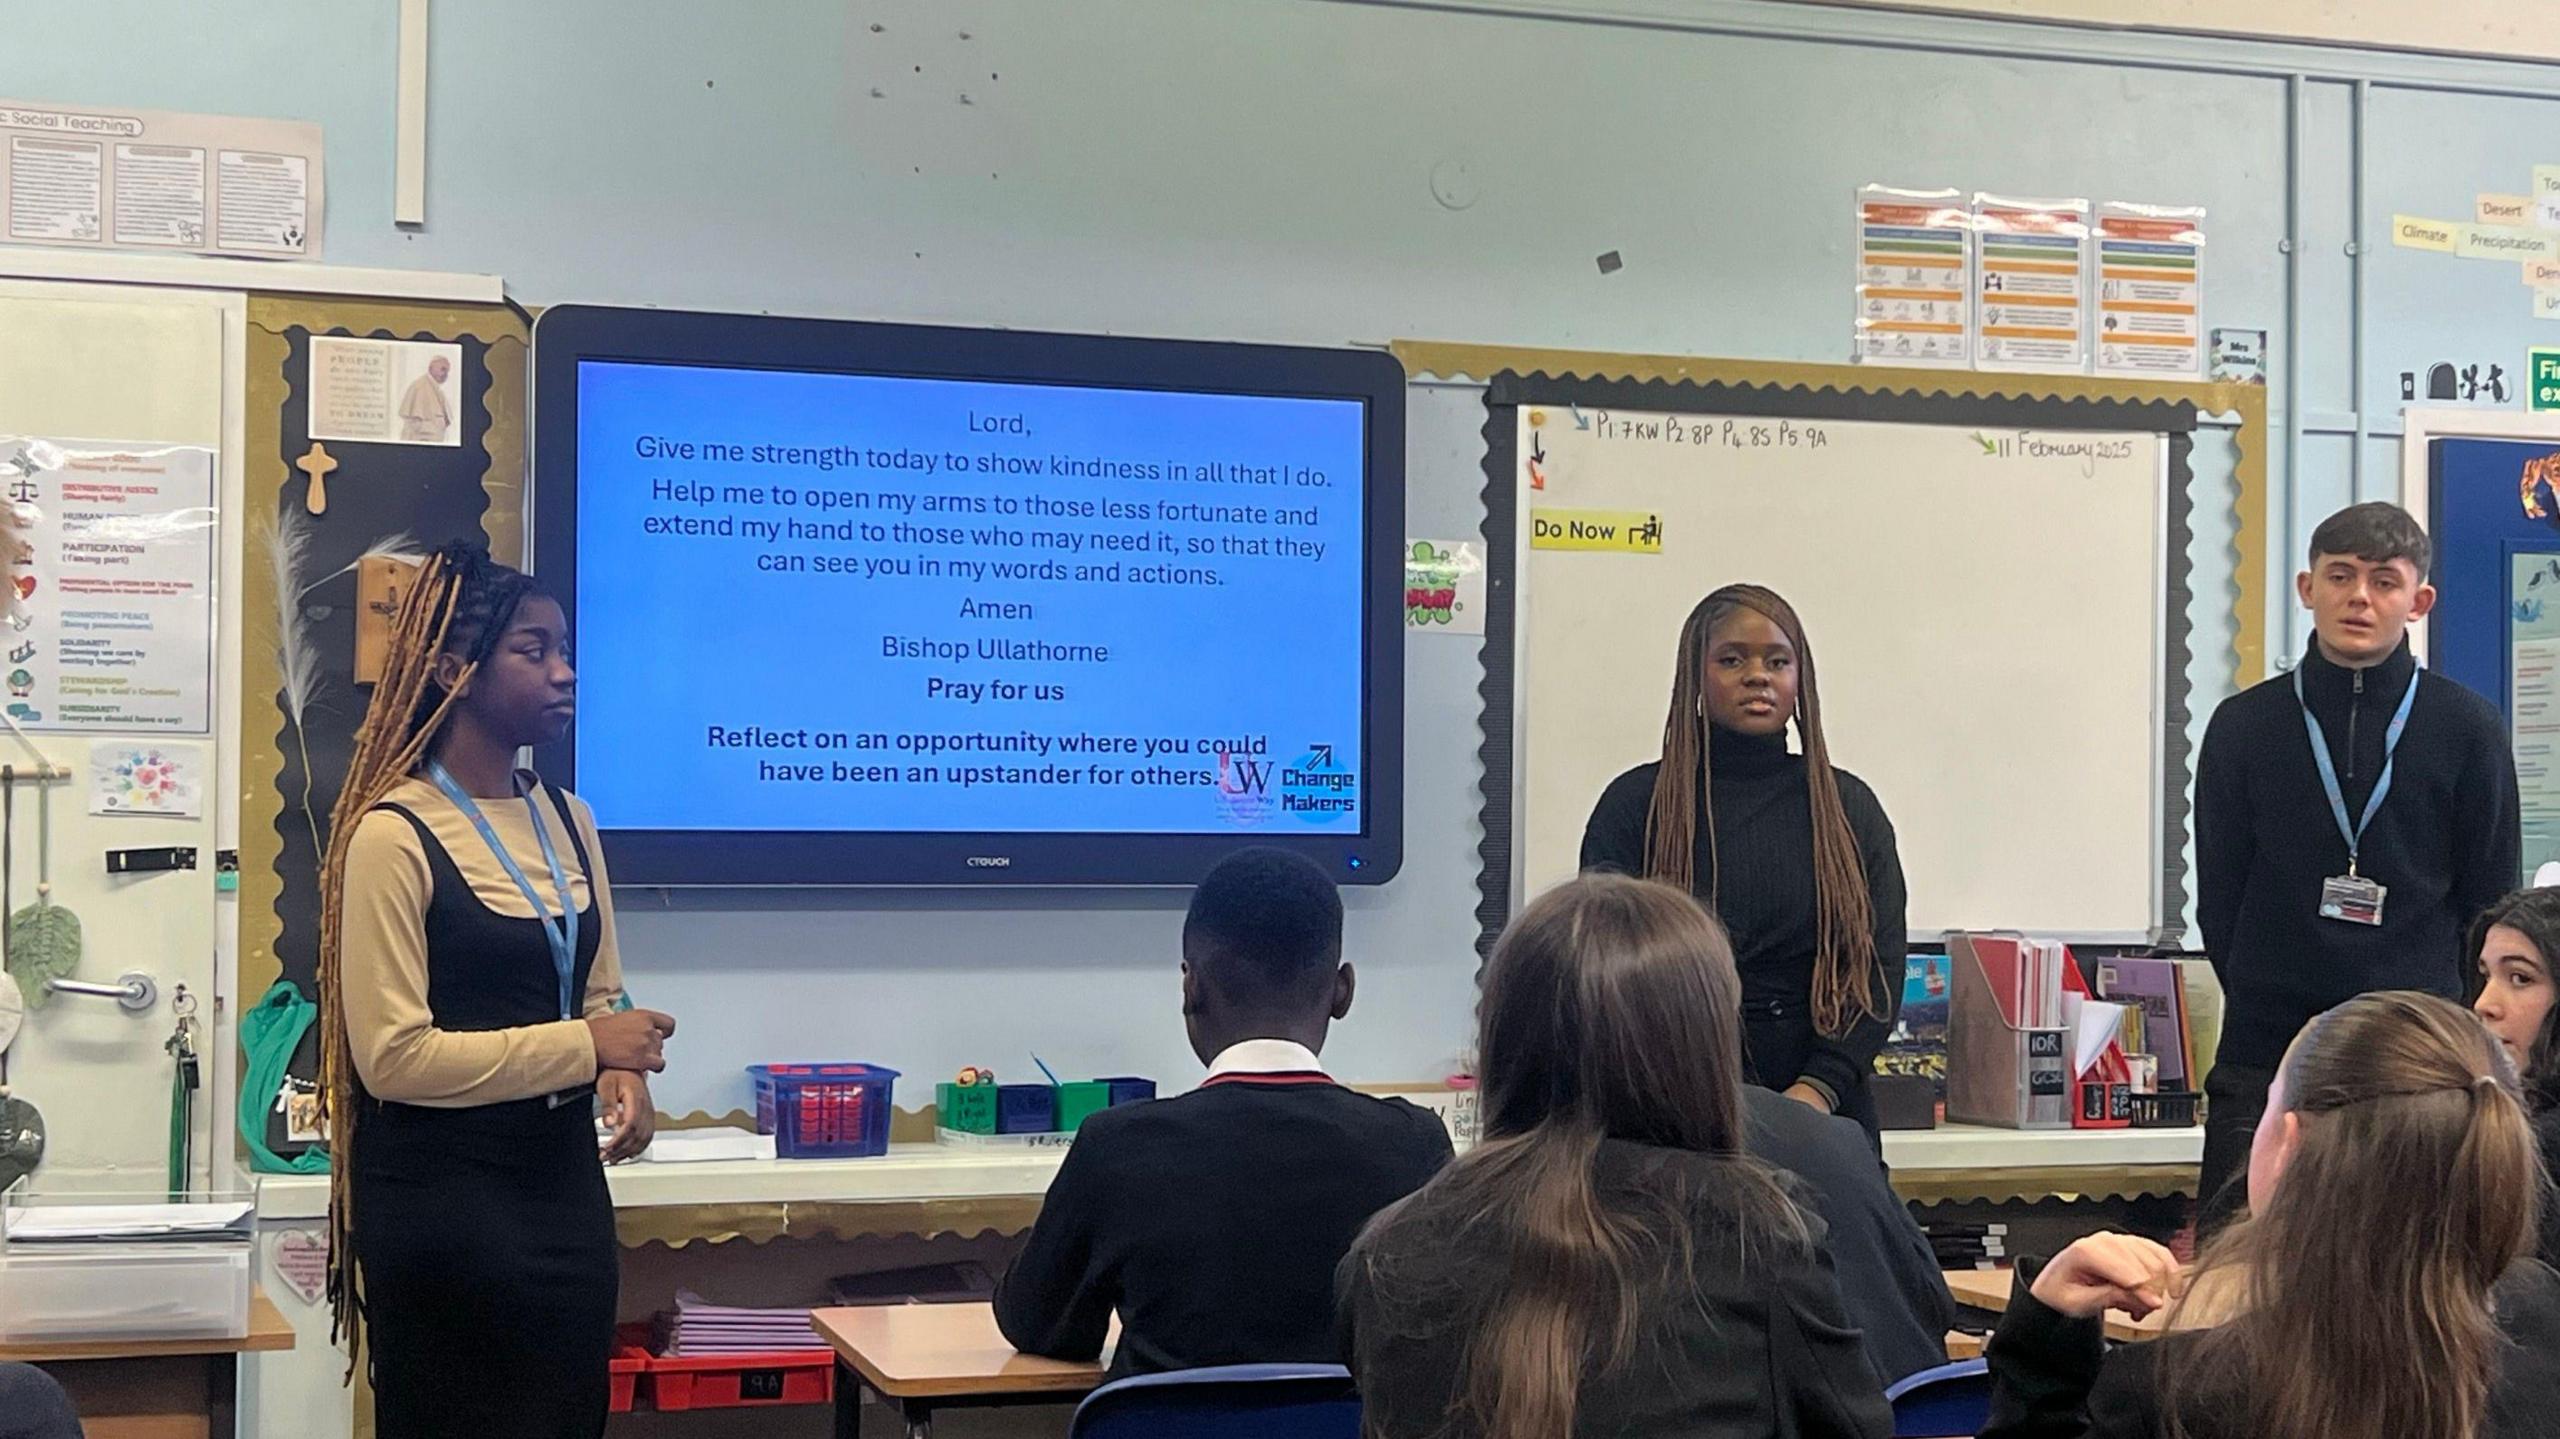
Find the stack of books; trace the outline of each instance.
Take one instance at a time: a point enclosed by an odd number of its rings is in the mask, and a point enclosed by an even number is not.
[[[810,1311],[807,1307],[763,1309],[713,1305],[690,1291],[678,1291],[676,1308],[658,1315],[656,1352],[663,1357],[680,1358],[800,1351],[823,1347],[810,1324]]]
[[[1976,1223],[1930,1222],[1923,1225],[1942,1270],[1994,1270],[2009,1266],[2008,1225],[2004,1223]]]

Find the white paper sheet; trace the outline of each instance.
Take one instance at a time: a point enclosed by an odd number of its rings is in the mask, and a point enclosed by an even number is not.
[[[199,1239],[250,1235],[254,1205],[245,1202],[217,1203],[106,1205],[63,1204],[16,1207],[6,1213],[6,1237],[10,1243],[51,1243],[189,1238]]]
[[[2121,1034],[2126,1004],[2088,999],[2080,1005],[2074,1036],[2074,1078],[2084,1076],[2103,1054],[2108,1043]]]

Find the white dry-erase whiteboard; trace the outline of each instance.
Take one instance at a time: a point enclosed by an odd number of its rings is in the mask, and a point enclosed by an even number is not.
[[[1870,783],[1897,829],[1914,937],[1995,926],[2080,939],[2137,942],[2166,937],[2185,896],[2175,831],[2184,824],[2184,595],[2185,457],[2193,411],[2177,404],[1511,379],[1488,390],[1488,508],[1511,523],[1496,542],[1512,583],[1497,588],[1488,666],[1511,662],[1487,687],[1511,721],[1487,754],[1488,865],[1506,838],[1510,907],[1574,874],[1591,806],[1618,773],[1659,756],[1679,628],[1698,599],[1725,582],[1764,583],[1793,602],[1808,628],[1833,762]],[[1533,538],[1540,511],[1555,521],[1581,511],[1659,519],[1660,550],[1542,548]]]

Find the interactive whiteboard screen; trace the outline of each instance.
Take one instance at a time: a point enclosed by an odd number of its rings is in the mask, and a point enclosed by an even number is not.
[[[1400,472],[1374,473],[1386,374],[1358,354],[1262,351],[1337,367],[1330,389],[1281,372],[1244,387],[1205,364],[1176,386],[1027,343],[1056,337],[972,335],[996,351],[975,374],[891,372],[857,344],[825,364],[748,364],[667,344],[651,358],[583,353],[558,376],[575,394],[563,436],[544,407],[541,441],[572,447],[574,512],[541,507],[541,571],[571,570],[581,680],[574,781],[612,835],[617,878],[630,882],[1181,882],[1247,842],[1305,847],[1350,881],[1389,874],[1395,764],[1377,769],[1378,663],[1399,660],[1400,574],[1380,575],[1381,513],[1401,514]],[[1151,341],[1085,341],[1125,357],[1162,360]],[[1163,346],[1244,361],[1232,346]],[[752,850],[773,870],[761,875],[734,862]]]

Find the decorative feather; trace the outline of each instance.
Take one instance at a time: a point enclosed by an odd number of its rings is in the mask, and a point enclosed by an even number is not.
[[[410,534],[403,532],[377,539],[354,561],[305,585],[297,594],[298,599],[334,579],[358,570],[365,560],[377,558],[391,558],[414,562],[424,560],[425,550]],[[306,531],[309,522],[303,521]]]
[[[303,806],[316,864],[326,851],[315,806],[316,783],[309,757],[306,716],[318,699],[323,683],[321,654],[304,601],[315,589],[359,569],[366,559],[385,557],[415,560],[424,558],[424,550],[410,533],[402,532],[378,538],[355,560],[315,580],[303,581],[315,528],[311,518],[289,507],[282,507],[261,534],[270,565],[277,608],[276,650],[283,700],[301,762]]]
[[[266,549],[273,584],[277,627],[276,652],[283,702],[302,763],[302,806],[312,841],[315,865],[324,848],[313,811],[314,781],[310,766],[305,717],[321,686],[320,652],[300,603],[304,588],[299,578],[311,548],[313,525],[308,518],[289,509],[282,509],[263,526],[260,539]]]
[[[298,729],[320,684],[319,653],[299,604],[304,588],[300,576],[309,555],[314,527],[308,519],[288,509],[264,524],[260,537],[269,561],[277,613],[276,653],[286,712]]]

